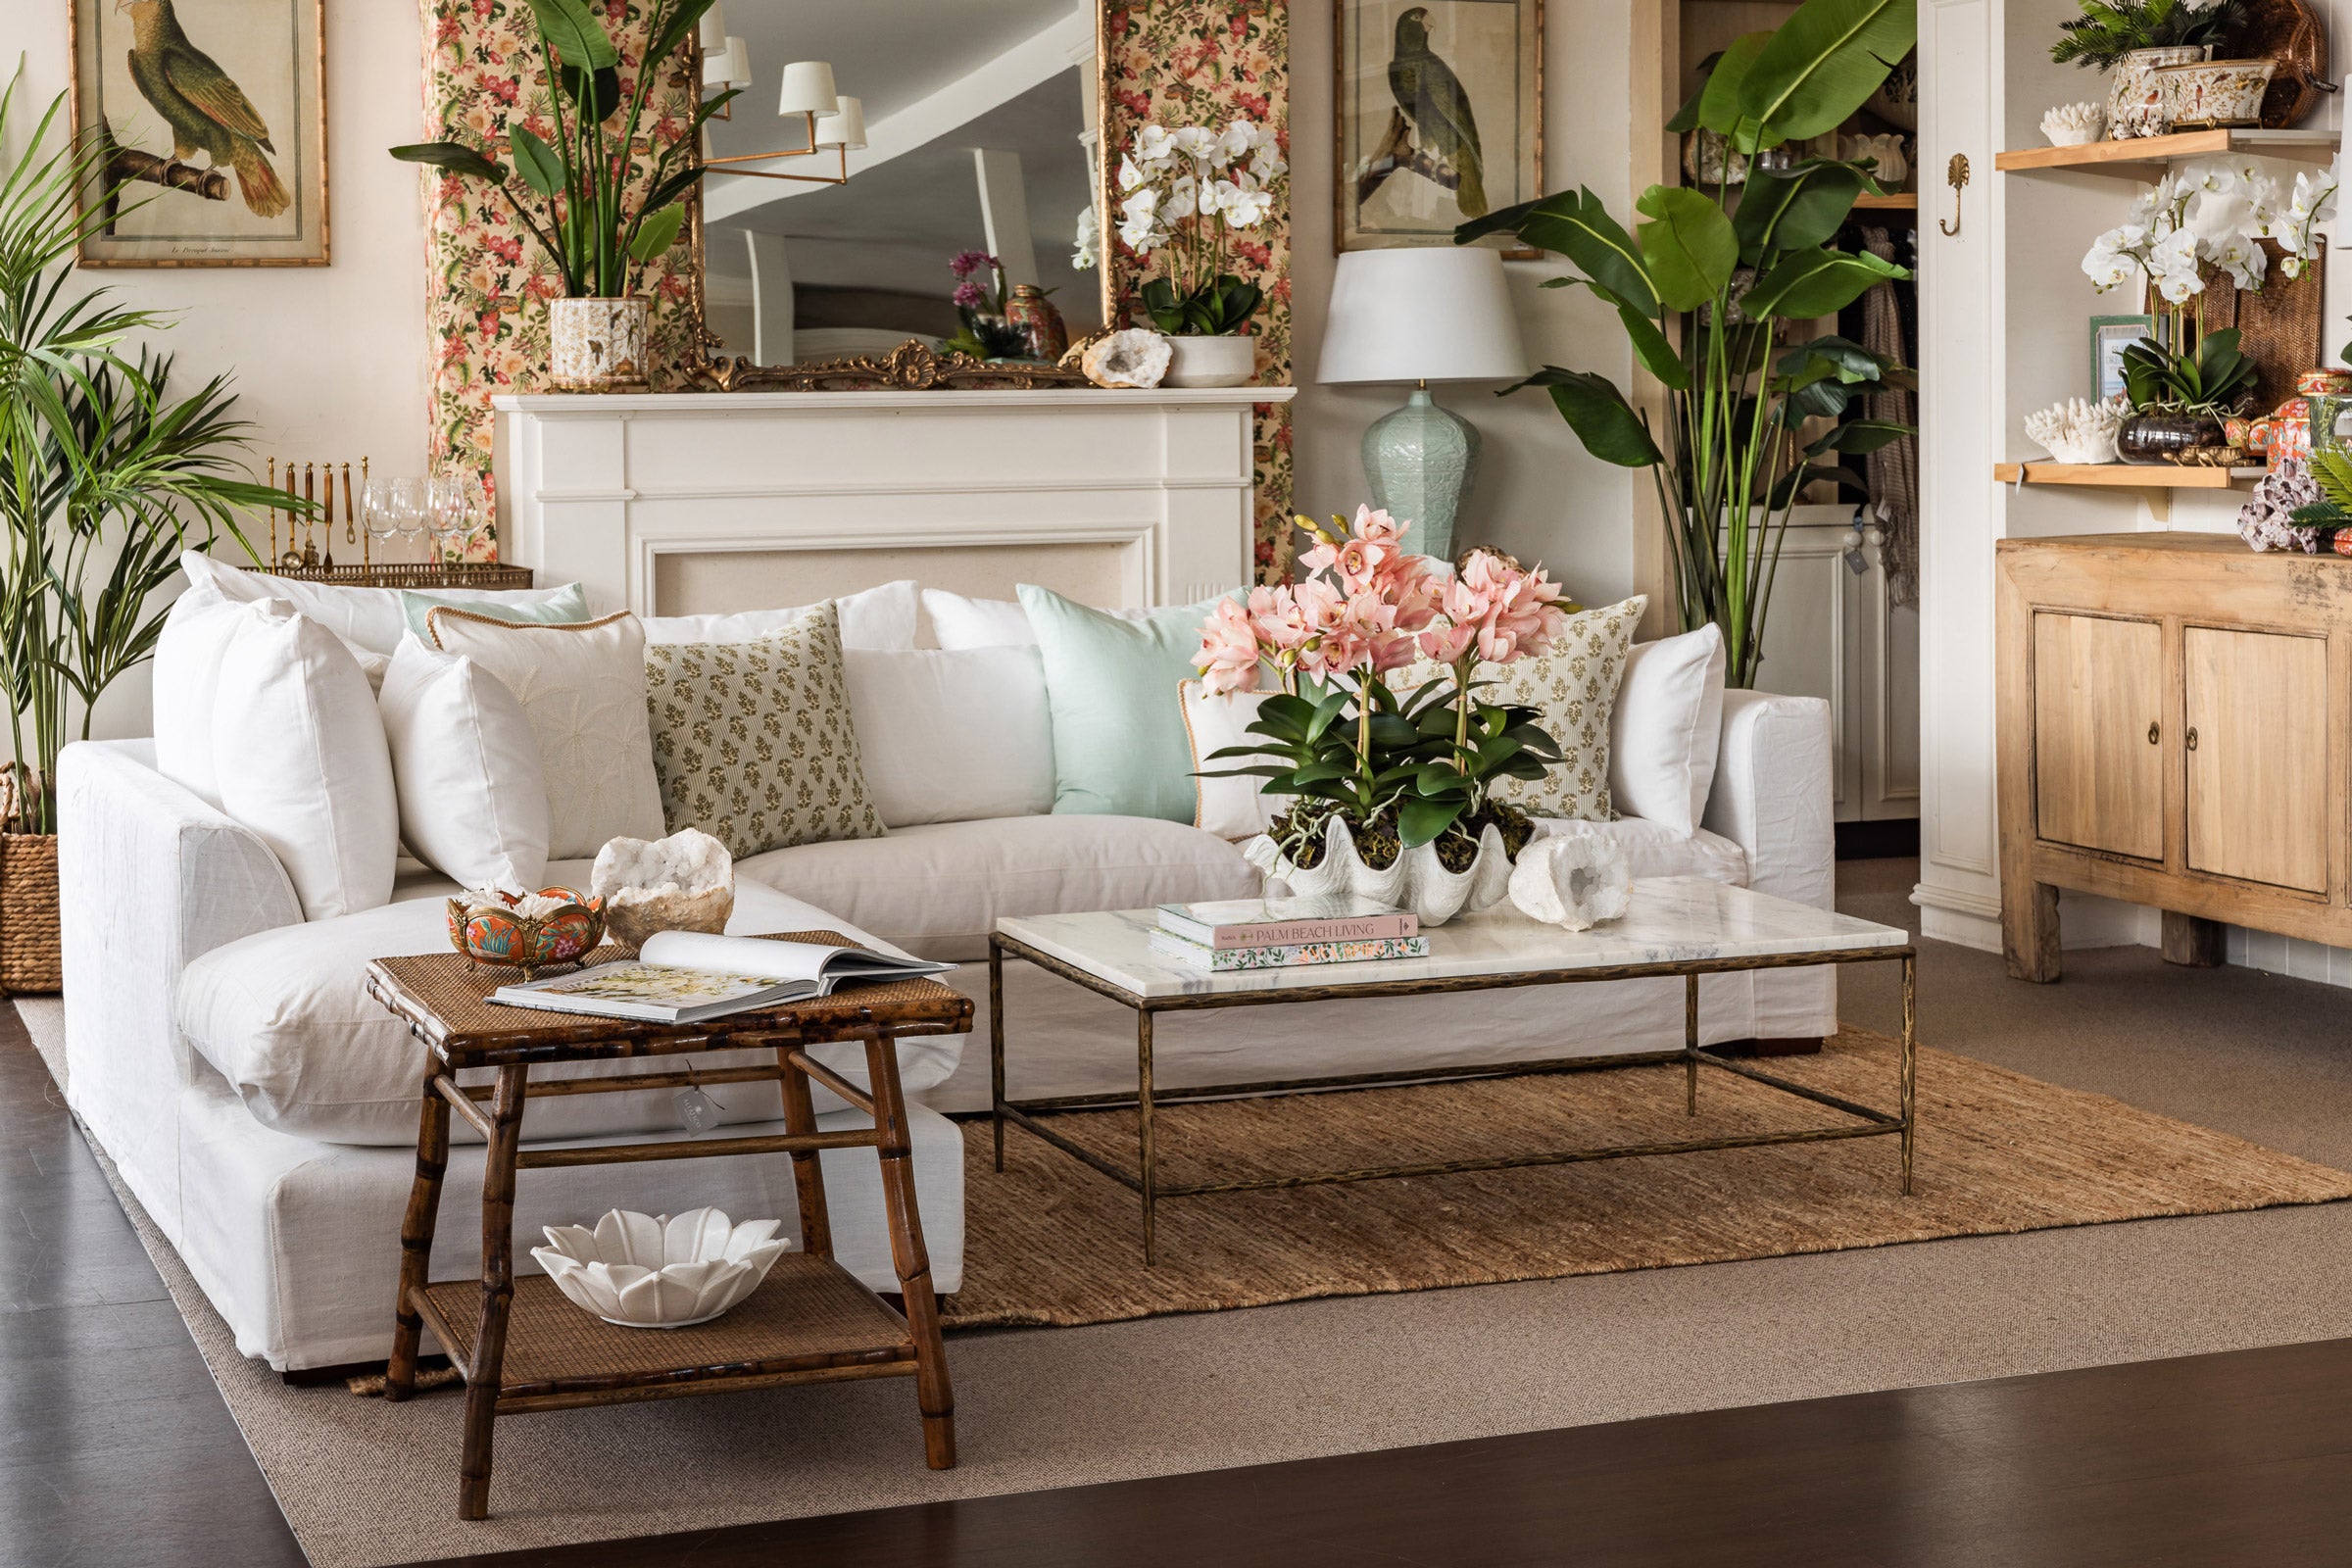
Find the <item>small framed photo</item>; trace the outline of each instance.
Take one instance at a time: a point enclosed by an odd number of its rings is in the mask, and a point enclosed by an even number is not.
[[[79,194],[85,209],[104,203],[113,220],[82,243],[78,264],[91,268],[318,266],[328,263],[323,0],[69,0],[72,118],[79,138],[106,151],[91,185]]]
[[[2156,318],[2150,315],[2094,316],[2091,319],[2091,396],[2094,401],[2107,401],[2126,393],[2123,359],[2125,349],[2143,338],[2158,337],[2161,332]]]
[[[1543,195],[1543,0],[1335,0],[1336,250],[1449,244],[1459,223]],[[1530,256],[1511,235],[1486,241],[1511,255]]]

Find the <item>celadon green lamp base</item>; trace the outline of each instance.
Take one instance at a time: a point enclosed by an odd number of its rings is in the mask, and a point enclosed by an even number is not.
[[[1417,387],[1402,407],[1373,423],[1362,438],[1362,459],[1374,506],[1410,526],[1403,537],[1406,551],[1445,560],[1453,558],[1456,514],[1475,474],[1482,438],[1471,422],[1436,404],[1427,387]]]

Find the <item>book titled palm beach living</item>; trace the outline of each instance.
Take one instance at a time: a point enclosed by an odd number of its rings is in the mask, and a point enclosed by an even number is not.
[[[1219,951],[1319,944],[1411,939],[1419,937],[1417,916],[1411,911],[1351,895],[1280,899],[1253,899],[1160,905],[1156,911],[1160,929],[1181,938]]]
[[[1151,945],[1155,953],[1211,972],[1232,972],[1428,956],[1429,939],[1420,936],[1317,942],[1249,948],[1214,949],[1162,929],[1152,932]]]
[[[954,964],[919,960],[861,948],[667,930],[647,939],[638,957],[591,966],[564,976],[501,987],[488,1000],[508,1005],[686,1025],[742,1011],[829,995],[844,985],[935,975],[954,969]]]

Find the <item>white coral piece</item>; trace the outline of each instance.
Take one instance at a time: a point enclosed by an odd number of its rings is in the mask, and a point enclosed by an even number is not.
[[[607,929],[616,941],[640,946],[647,937],[663,929],[722,933],[734,906],[732,858],[722,842],[691,827],[657,842],[615,837],[601,849],[592,868],[590,892],[604,899]]]
[[[2054,107],[2046,111],[2040,122],[2040,129],[2053,146],[2082,145],[2100,140],[2105,134],[2107,115],[2104,103],[2079,102]]]
[[[1587,930],[1599,923],[1623,917],[1630,906],[1631,874],[1623,849],[1613,838],[1592,831],[1557,831],[1551,836],[1537,839],[1521,850],[1508,883],[1509,897],[1521,912],[1536,920],[1574,931]]]
[[[791,1243],[772,1239],[781,1222],[773,1219],[736,1223],[715,1207],[701,1207],[673,1217],[613,1209],[591,1230],[577,1226],[546,1226],[549,1247],[532,1249],[532,1254],[567,1299],[616,1326],[676,1328],[714,1319],[751,1295]]]
[[[1110,334],[1084,350],[1082,361],[1085,372],[1096,385],[1108,388],[1150,389],[1159,385],[1168,368],[1173,351],[1165,336],[1143,328],[1127,328]]]
[[[2055,461],[2066,464],[2109,464],[2117,461],[2117,431],[2128,411],[2120,401],[2092,402],[2076,398],[2025,416],[2025,430],[2029,439],[2047,450]]]

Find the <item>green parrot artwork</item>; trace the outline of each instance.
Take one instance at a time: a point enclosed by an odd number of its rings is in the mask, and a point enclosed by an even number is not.
[[[1410,122],[1421,147],[1457,174],[1456,199],[1464,219],[1482,217],[1490,210],[1483,182],[1483,163],[1478,129],[1468,95],[1454,71],[1430,47],[1428,9],[1416,5],[1400,14],[1396,24],[1394,52],[1387,73],[1401,115]]]
[[[184,163],[200,150],[208,155],[212,168],[232,168],[243,199],[250,212],[267,219],[279,215],[291,203],[289,194],[265,153],[274,152],[267,123],[238,85],[216,62],[193,44],[175,15],[173,0],[118,0],[117,10],[129,14],[134,36],[127,63],[135,85],[171,128],[175,159]]]

